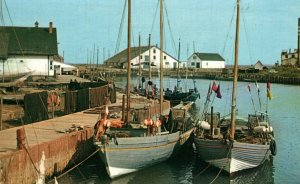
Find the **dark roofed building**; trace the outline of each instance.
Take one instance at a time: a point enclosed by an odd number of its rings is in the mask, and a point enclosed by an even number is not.
[[[194,52],[188,59],[188,67],[191,68],[225,68],[225,60],[222,56],[217,53],[204,53]]]
[[[3,76],[18,75],[21,73],[31,73],[31,75],[52,76],[55,74],[55,62],[63,62],[63,58],[58,54],[58,50],[57,33],[56,28],[54,28],[52,22],[49,23],[49,27],[38,27],[38,23],[36,22],[34,27],[22,27],[4,26],[0,26],[0,72]]]
[[[50,28],[28,27],[13,27],[9,26],[3,27],[3,25],[0,29],[0,35],[6,39],[6,40],[2,42],[9,45],[6,51],[6,57],[9,55],[47,55],[51,56],[58,55],[57,40],[56,28],[48,27]],[[3,46],[0,49],[0,54],[5,53]]]
[[[141,48],[137,47],[131,47],[131,68],[138,68],[139,66],[139,62],[140,60],[141,68],[149,68],[149,61],[150,59],[152,69],[153,68],[157,68],[157,70],[160,66],[160,50],[159,48],[155,46],[151,46],[150,50],[151,52],[151,58],[149,58],[149,46],[142,46]],[[127,68],[127,48],[110,58],[104,61],[105,66],[109,66],[121,68]],[[163,52],[163,67],[166,68],[177,68],[178,63],[176,59],[165,52]],[[139,55],[140,53],[140,48],[141,50],[141,55]]]
[[[110,58],[104,61],[104,64],[108,66],[121,67],[123,67],[124,63],[128,62],[127,61],[127,48],[122,51],[118,53]],[[131,59],[135,58],[139,55],[140,51],[139,52],[139,47],[131,47]],[[149,48],[148,46],[142,46],[141,49],[141,53],[143,53],[150,49]]]

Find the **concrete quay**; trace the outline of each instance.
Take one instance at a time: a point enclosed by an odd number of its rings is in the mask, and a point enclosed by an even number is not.
[[[99,117],[99,114],[103,112],[104,108],[97,107],[96,108],[63,116],[18,127],[7,129],[0,132],[0,183],[7,183],[11,184],[20,183],[35,183],[42,172],[40,172],[44,169],[44,176],[49,179],[51,177],[58,175],[67,169],[72,167],[82,161],[96,151],[93,142],[93,128]],[[150,101],[144,98],[136,95],[131,95],[131,107],[139,117],[141,120],[145,115],[146,108],[147,103],[156,104],[156,102]],[[117,93],[117,102],[109,105],[109,111],[117,116],[119,120],[121,116],[123,94]],[[166,110],[170,108],[170,103],[166,100],[163,105],[164,109]],[[151,115],[158,109],[156,106],[152,106]],[[44,168],[41,161],[43,157],[45,158],[44,163]],[[20,132],[24,131],[25,133],[20,136]]]

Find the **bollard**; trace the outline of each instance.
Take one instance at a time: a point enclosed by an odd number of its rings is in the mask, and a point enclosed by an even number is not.
[[[18,150],[24,149],[25,147],[25,138],[26,140],[25,129],[23,128],[19,129],[17,129],[17,146]]]

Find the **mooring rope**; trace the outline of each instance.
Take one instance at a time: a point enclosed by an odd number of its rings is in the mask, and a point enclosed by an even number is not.
[[[56,177],[56,179],[58,179],[62,177],[70,172],[76,168],[87,160],[94,155],[101,149],[99,148],[97,149],[90,155],[82,161],[77,164],[69,169],[67,171]],[[54,182],[55,179],[53,179],[48,182],[46,183],[50,183]]]

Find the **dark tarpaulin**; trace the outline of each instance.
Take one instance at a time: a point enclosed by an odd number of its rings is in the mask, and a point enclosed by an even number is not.
[[[87,87],[86,89],[82,89],[77,91],[77,104],[76,102],[77,106],[76,104],[77,109],[76,110],[77,112],[85,110],[89,108],[89,90]]]
[[[75,91],[66,91],[65,98],[65,114],[69,114],[75,112],[76,112],[76,108],[77,96],[77,92]]]
[[[107,85],[105,86],[99,87],[90,89],[90,105],[91,109],[93,107],[98,107],[104,105],[106,102],[106,98],[108,91],[108,87]]]
[[[115,84],[109,84],[108,91],[108,93],[110,100],[111,103],[116,103],[116,91]]]
[[[35,122],[49,119],[48,115],[47,106],[47,102],[48,94],[45,90],[45,92],[34,93],[26,94],[24,97],[24,103],[25,117],[25,121],[29,123],[31,122]]]

